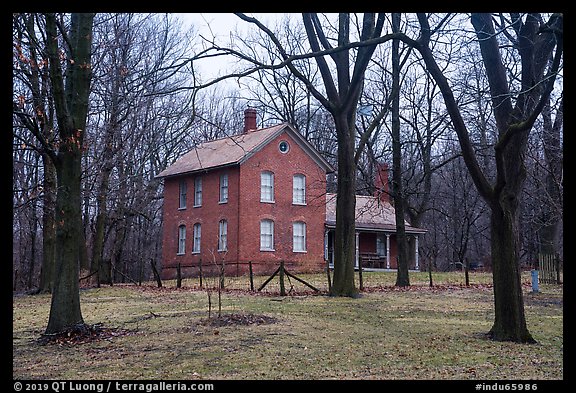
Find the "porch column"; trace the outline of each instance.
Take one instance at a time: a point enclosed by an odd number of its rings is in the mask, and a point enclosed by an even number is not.
[[[325,229],[324,240],[324,257],[325,261],[328,261],[328,255],[329,257],[328,250],[328,229]]]
[[[390,269],[390,234],[386,233],[386,268],[389,269]]]
[[[358,268],[359,266],[359,232],[356,231],[355,234],[355,267]]]
[[[419,270],[419,236],[417,235],[415,235],[415,269],[418,270]]]

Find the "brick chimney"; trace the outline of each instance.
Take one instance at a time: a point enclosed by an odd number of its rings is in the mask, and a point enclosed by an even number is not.
[[[256,109],[249,107],[244,111],[244,128],[243,133],[247,133],[248,132],[256,129],[257,127],[257,121],[256,119],[257,113]]]
[[[390,199],[389,198],[388,171],[388,163],[378,162],[376,165],[376,171],[374,183],[375,188],[374,195],[376,197],[383,203],[389,203]]]

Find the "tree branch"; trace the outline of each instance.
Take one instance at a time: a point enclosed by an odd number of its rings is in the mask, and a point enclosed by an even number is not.
[[[415,47],[421,54],[429,72],[436,82],[443,96],[446,106],[459,140],[462,151],[462,155],[472,178],[480,193],[486,200],[491,200],[493,196],[493,190],[479,164],[472,144],[469,138],[468,130],[460,112],[458,104],[456,101],[451,88],[435,60],[429,47],[430,33],[430,27],[426,15],[419,12],[418,17],[421,28],[421,36],[418,43]]]

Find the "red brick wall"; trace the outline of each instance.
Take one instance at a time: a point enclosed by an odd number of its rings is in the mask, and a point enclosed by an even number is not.
[[[237,166],[213,170],[205,173],[165,179],[164,188],[163,251],[163,267],[162,276],[167,279],[176,277],[176,266],[180,263],[182,267],[183,276],[197,275],[200,258],[202,259],[203,271],[214,270],[214,262],[221,263],[223,259],[228,264],[237,260],[237,245],[238,209],[238,185],[239,170]],[[218,241],[219,221],[223,219],[228,220],[228,252],[221,252],[217,251]],[[223,172],[228,174],[228,203],[219,203],[219,186],[220,176]],[[178,227],[182,224],[186,225],[186,254],[177,256],[178,238]],[[201,223],[201,250],[200,254],[192,253],[193,239],[193,227],[195,223]],[[194,207],[194,180],[196,176],[202,176],[202,207]],[[178,210],[179,198],[179,181],[184,178],[187,182],[187,208]]]
[[[361,232],[359,235],[359,253],[376,253],[377,249],[376,240],[376,233],[368,232]]]
[[[387,203],[390,201],[388,179],[388,163],[379,162],[376,166],[375,180],[374,181],[375,189],[374,196],[378,197],[383,203]]]
[[[326,173],[297,144],[287,133],[282,133],[241,166],[240,173],[241,198],[240,203],[240,262],[252,261],[254,270],[260,272],[273,272],[278,266],[281,260],[285,261],[287,269],[295,271],[319,271],[323,268],[326,178]],[[260,222],[263,218],[274,220],[274,251],[260,251]],[[260,203],[260,178],[262,170],[274,173],[274,195],[275,203]],[[294,221],[302,221],[306,223],[306,253],[293,253],[292,225]],[[293,205],[293,177],[296,173],[306,175],[306,206]],[[278,146],[283,139],[291,145],[288,153],[284,154],[279,151]]]
[[[254,273],[271,273],[278,267],[280,261],[285,261],[287,269],[294,272],[319,271],[323,268],[326,174],[297,144],[287,133],[283,133],[240,166],[212,170],[198,175],[202,176],[202,207],[194,208],[194,175],[164,179],[163,258],[162,278],[167,279],[176,277],[176,267],[180,262],[184,277],[198,275],[198,260],[202,259],[203,273],[216,272],[215,263],[226,262],[226,274],[244,274],[248,272],[248,262],[252,260]],[[260,251],[260,222],[263,218],[274,220],[274,241],[275,251]],[[275,203],[260,203],[260,177],[263,170],[274,172],[274,193]],[[306,253],[293,253],[292,225],[294,221],[306,222]],[[294,174],[306,175],[306,206],[292,205],[292,187]],[[218,224],[221,219],[228,220],[228,253],[217,252]],[[225,171],[229,174],[228,203],[219,204],[219,177]],[[202,225],[201,254],[192,254],[193,236],[193,225],[198,222]],[[182,224],[186,225],[186,255],[177,255],[178,226]],[[187,179],[187,208],[179,210],[179,183],[182,178]],[[291,147],[285,155],[278,150],[280,140],[286,140]]]

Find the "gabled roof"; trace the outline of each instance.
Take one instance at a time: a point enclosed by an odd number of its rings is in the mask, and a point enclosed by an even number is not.
[[[382,202],[378,197],[356,195],[356,209],[355,215],[356,221],[355,225],[357,230],[366,230],[388,232],[396,233],[395,208],[388,202]],[[332,193],[326,193],[326,225],[329,227],[335,227],[336,223],[336,194]],[[405,229],[406,233],[414,234],[419,233],[427,233],[426,229],[419,228],[410,226],[405,220]]]
[[[203,143],[193,149],[178,159],[171,165],[159,173],[155,178],[161,178],[191,173],[226,166],[241,164],[247,160],[283,132],[287,132],[304,151],[308,153],[315,162],[329,173],[335,171],[332,167],[316,150],[308,141],[288,123],[282,123],[275,126],[259,129],[245,133]]]

